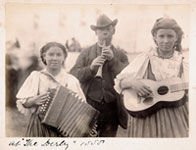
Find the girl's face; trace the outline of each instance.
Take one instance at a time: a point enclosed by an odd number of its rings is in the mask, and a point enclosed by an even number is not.
[[[65,59],[65,57],[62,49],[56,46],[52,47],[50,47],[46,52],[44,55],[44,57],[46,61],[47,67],[49,67],[51,69],[57,69],[61,68],[63,63]]]
[[[164,53],[165,52],[169,52],[173,51],[174,46],[176,41],[177,41],[177,36],[176,32],[172,29],[158,29],[156,35],[155,33],[154,40],[155,40],[158,47],[160,51]]]

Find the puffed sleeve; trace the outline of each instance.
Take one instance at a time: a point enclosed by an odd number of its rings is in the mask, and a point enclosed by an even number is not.
[[[148,57],[147,53],[143,53],[139,55],[126,67],[117,75],[114,81],[115,81],[115,85],[114,86],[115,90],[119,93],[121,93],[123,89],[121,87],[121,81],[124,80],[128,79],[129,78],[138,79],[142,79],[144,76],[148,65],[149,59],[149,55]]]
[[[39,80],[39,72],[37,71],[33,71],[27,78],[21,87],[19,91],[16,96],[17,98],[17,102],[16,100],[17,107],[20,112],[25,115],[29,115],[29,114],[34,112],[35,111],[35,107],[29,108],[25,108],[24,105],[23,105],[28,98],[35,96],[38,94]]]
[[[67,88],[68,88],[77,93],[79,97],[80,96],[82,99],[82,100],[86,101],[85,95],[84,94],[82,90],[78,79],[72,75],[70,74],[69,73],[69,78]]]

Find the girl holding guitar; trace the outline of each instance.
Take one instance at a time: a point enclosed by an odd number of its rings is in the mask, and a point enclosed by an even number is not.
[[[124,98],[124,103],[129,113],[128,129],[122,132],[127,134],[123,136],[136,137],[188,137],[188,105],[187,98],[185,92],[182,95],[182,99],[175,100],[175,93],[173,96],[169,96],[169,98],[174,99],[174,102],[168,103],[158,103],[153,107],[149,107],[147,111],[135,111],[136,108],[141,102],[143,106],[148,105],[151,103],[154,103],[156,95],[169,95],[170,87],[168,86],[161,86],[154,91],[153,85],[155,87],[160,82],[170,79],[168,84],[175,82],[174,79],[179,78],[182,80],[186,79],[187,67],[183,61],[181,43],[183,32],[181,28],[174,19],[168,18],[160,18],[156,20],[156,21],[152,29],[152,35],[157,48],[152,49],[137,56],[137,58],[131,63],[119,74],[117,76],[115,80],[115,88],[117,92],[122,94]],[[149,79],[154,82],[144,82],[143,83],[144,79]],[[138,99],[134,102],[134,98],[130,96],[134,94]],[[146,100],[142,102],[140,100],[143,98]],[[136,112],[132,113],[129,109],[134,111]],[[129,106],[133,106],[132,108],[128,108]]]

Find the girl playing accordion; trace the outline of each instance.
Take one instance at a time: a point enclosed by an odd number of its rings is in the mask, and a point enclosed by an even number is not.
[[[85,97],[80,87],[79,81],[73,76],[65,71],[64,67],[64,63],[67,57],[67,52],[65,48],[62,44],[55,42],[49,42],[41,48],[40,53],[42,62],[45,64],[45,69],[38,71],[33,71],[28,77],[20,89],[17,95],[17,104],[18,110],[22,113],[26,115],[30,114],[31,115],[25,135],[29,137],[58,137],[63,135],[56,130],[58,129],[42,124],[39,115],[36,113],[39,106],[43,103],[50,97],[49,90],[55,88],[60,85],[66,87],[71,90],[75,92],[85,101]]]

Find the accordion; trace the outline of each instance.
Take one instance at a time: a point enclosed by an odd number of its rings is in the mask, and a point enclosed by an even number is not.
[[[96,134],[95,126],[96,124],[95,123],[99,114],[100,113],[96,110],[90,105],[83,101],[82,100],[76,93],[62,86],[60,86],[56,89],[51,89],[49,92],[49,97],[38,109],[38,114],[41,119],[42,123],[48,125],[57,129],[63,136],[68,137],[76,137],[93,136],[93,134]]]

